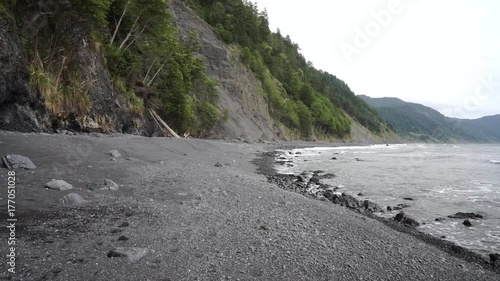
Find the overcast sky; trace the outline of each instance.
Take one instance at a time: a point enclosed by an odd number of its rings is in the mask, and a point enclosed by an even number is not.
[[[449,117],[476,118],[500,113],[500,1],[494,0],[463,1],[451,0],[309,0],[253,0],[261,10],[267,8],[272,30],[280,29],[283,35],[288,35],[299,45],[304,56],[318,68],[333,74],[346,82],[357,95],[363,94],[373,97],[398,97],[406,101],[421,103],[433,107]]]

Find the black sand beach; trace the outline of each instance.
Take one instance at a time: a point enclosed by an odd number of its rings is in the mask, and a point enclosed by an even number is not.
[[[151,138],[123,135],[116,136],[56,135],[27,134],[0,132],[0,155],[19,154],[29,157],[38,168],[34,170],[16,170],[16,274],[7,273],[8,228],[0,227],[0,254],[3,260],[0,280],[500,280],[499,264],[493,265],[477,256],[421,235],[415,231],[368,217],[327,201],[320,201],[281,189],[269,182],[264,174],[272,175],[271,158],[261,156],[274,150],[280,144],[250,144],[203,140]],[[0,171],[1,222],[6,225],[7,168]],[[47,190],[43,186],[52,179],[63,180],[73,185],[74,189],[66,191]],[[77,193],[87,202],[77,206],[61,203],[60,199],[70,193]],[[120,185],[118,190],[101,190],[98,185],[108,178]],[[119,251],[131,249],[142,255],[124,257]],[[122,155],[116,158],[108,154],[113,149]]]

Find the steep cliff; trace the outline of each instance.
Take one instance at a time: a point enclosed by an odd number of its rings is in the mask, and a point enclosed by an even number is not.
[[[275,123],[269,113],[269,107],[261,83],[249,69],[240,62],[237,52],[219,39],[211,26],[201,19],[188,7],[181,0],[172,0],[170,6],[175,23],[178,28],[183,39],[187,41],[189,32],[195,32],[198,36],[201,45],[198,51],[199,55],[204,61],[207,67],[207,74],[218,83],[217,88],[220,94],[219,107],[228,112],[228,119],[218,123],[216,127],[211,131],[210,136],[216,138],[258,140],[265,140],[282,139],[285,134]]]
[[[153,109],[179,134],[220,139],[256,141],[262,140],[313,139],[377,142],[385,141],[389,133],[372,112],[360,105],[344,81],[306,65],[303,71],[286,62],[295,61],[301,68],[305,61],[288,38],[273,35],[281,47],[276,49],[278,62],[267,67],[257,49],[271,47],[263,43],[254,51],[241,44],[225,42],[220,33],[182,0],[170,0],[167,5],[163,0],[70,1],[54,0],[49,2],[30,0],[16,0],[0,11],[0,129],[30,132],[53,132],[60,129],[67,129],[79,132],[118,132],[148,135],[161,135],[158,125],[150,117],[149,110]],[[264,31],[268,30],[267,25],[261,25]],[[256,17],[252,9],[249,16]],[[289,78],[298,83],[288,83]],[[284,62],[283,68],[276,66]],[[273,72],[284,77],[274,76]],[[311,80],[304,80],[307,75]]]
[[[26,55],[21,43],[14,20],[8,17],[0,18],[0,128],[2,129],[26,132],[39,132],[49,130],[50,126],[48,113],[42,101],[31,95],[28,85],[29,78]]]
[[[19,7],[14,13],[19,17],[2,15],[0,24],[0,129],[28,132],[51,132],[56,129],[66,129],[83,132],[103,132],[146,133],[145,120],[141,115],[130,110],[124,97],[114,89],[104,62],[101,50],[95,46],[88,23],[80,20],[68,13],[64,13],[65,7],[58,3],[54,8],[53,15],[47,12],[45,17],[41,12],[47,7],[39,6],[34,9],[28,5]],[[41,21],[36,23],[30,19],[41,19]]]

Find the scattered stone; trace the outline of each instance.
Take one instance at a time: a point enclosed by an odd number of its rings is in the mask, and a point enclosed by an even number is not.
[[[463,225],[467,227],[471,227],[472,225],[472,223],[468,220],[464,220]]]
[[[115,228],[111,230],[110,229],[110,233],[115,234],[123,232],[122,231],[122,229]]]
[[[403,197],[404,200],[410,201],[414,201],[414,199],[410,197]]]
[[[259,230],[261,230],[265,231],[269,230],[265,225],[261,225],[259,228]]]
[[[134,211],[130,210],[126,210],[124,213],[124,214],[126,217],[130,217],[134,215]]]
[[[471,213],[473,212],[467,213],[459,212],[453,215],[451,215],[447,216],[450,218],[459,219],[482,219],[483,217],[482,215],[475,213]]]
[[[387,211],[391,211],[394,209],[390,206],[388,206],[386,207]]]
[[[73,186],[65,181],[63,180],[54,180],[45,184],[45,187],[49,189],[54,190],[64,191],[73,189]]]
[[[60,267],[55,267],[53,268],[52,268],[51,272],[57,274],[63,271],[64,270]]]
[[[362,162],[363,160],[359,158],[356,158],[356,161]]]
[[[404,212],[399,212],[393,219],[399,222],[408,226],[415,227],[419,226],[420,225],[416,220],[412,218],[407,216]]]
[[[437,222],[441,222],[445,221],[445,218],[436,218],[435,221]]]
[[[112,150],[108,152],[112,157],[116,158],[120,158],[122,156],[118,150]]]
[[[306,182],[306,180],[304,176],[302,175],[298,175],[297,177],[297,181],[300,182]]]
[[[117,184],[113,181],[109,179],[103,179],[105,180],[101,180],[95,183],[94,186],[88,187],[93,190],[95,189],[106,190],[116,191],[119,189],[119,185]]]
[[[320,175],[320,178],[323,179],[331,179],[336,177],[336,175],[332,173],[327,173],[329,174]]]
[[[410,205],[406,204],[398,204],[398,205],[393,207],[393,210],[402,210],[402,209],[410,207]]]
[[[116,240],[121,241],[128,241],[129,239],[127,236],[123,235],[121,236]]]
[[[365,196],[363,195],[365,194],[361,193],[356,194],[361,197],[361,196]]]
[[[319,185],[320,183],[320,178],[316,175],[312,177],[309,181],[309,183],[313,183]]]
[[[219,168],[224,166],[219,162],[218,162],[213,166],[218,167],[219,167]]]
[[[24,169],[31,170],[36,169],[36,167],[31,160],[27,157],[20,155],[6,155],[2,157],[2,160],[6,168],[10,170],[17,169]]]
[[[84,200],[79,194],[75,193],[71,193],[66,195],[58,201],[63,204],[77,205],[80,205],[88,202],[86,201],[88,200]]]
[[[119,226],[120,227],[128,227],[131,225],[127,222],[126,221],[122,222]]]
[[[110,258],[126,258],[128,262],[135,262],[139,260],[144,257],[144,256],[150,252],[150,250],[145,248],[131,247],[119,247],[115,249],[108,252],[107,257]]]
[[[500,260],[500,254],[498,253],[491,253],[490,252],[489,257],[492,262],[496,262],[496,261]]]
[[[337,157],[333,157],[333,158],[330,159],[332,160],[338,160]]]
[[[303,155],[301,154],[303,153],[299,152],[294,153],[297,155]]]
[[[447,237],[443,235],[443,236],[440,237],[443,239],[445,239]]]

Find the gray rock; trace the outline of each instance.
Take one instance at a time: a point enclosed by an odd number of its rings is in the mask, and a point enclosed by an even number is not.
[[[87,203],[87,200],[84,200],[79,194],[75,193],[71,193],[66,195],[58,201],[63,204],[75,205],[79,205]]]
[[[106,190],[117,191],[119,188],[118,184],[117,184],[113,181],[109,179],[104,179],[99,185],[99,189],[104,190]]]
[[[472,223],[468,220],[464,220],[463,225],[467,227],[471,227],[472,225]]]
[[[459,212],[453,215],[451,215],[447,216],[450,218],[459,219],[482,219],[483,217],[482,215],[475,213],[467,213]]]
[[[118,150],[112,150],[108,152],[109,154],[115,158],[120,158],[122,156]]]
[[[415,227],[419,226],[420,224],[414,219],[408,216],[403,212],[399,212],[393,219],[399,222],[408,226]]]
[[[312,177],[309,181],[309,183],[313,183],[318,185],[319,183],[320,185],[320,179],[319,177],[315,175],[315,176]]]
[[[498,261],[496,260],[500,260],[500,254],[496,253],[491,253],[490,252],[489,257],[492,262]]]
[[[121,241],[128,241],[129,239],[127,236],[123,235],[121,236],[116,240]]]
[[[218,162],[213,166],[218,167],[222,167],[223,165],[219,162]]]
[[[146,248],[130,247],[119,247],[115,249],[108,252],[107,256],[110,258],[126,258],[128,262],[135,262],[139,260],[149,253],[151,251],[150,250]]]
[[[49,189],[54,190],[64,191],[73,189],[73,186],[65,181],[63,180],[54,180],[45,184],[45,187]]]
[[[16,169],[27,169],[29,170],[36,169],[36,167],[31,160],[27,157],[20,155],[6,155],[2,157],[3,164],[4,162],[5,167],[11,170]]]

